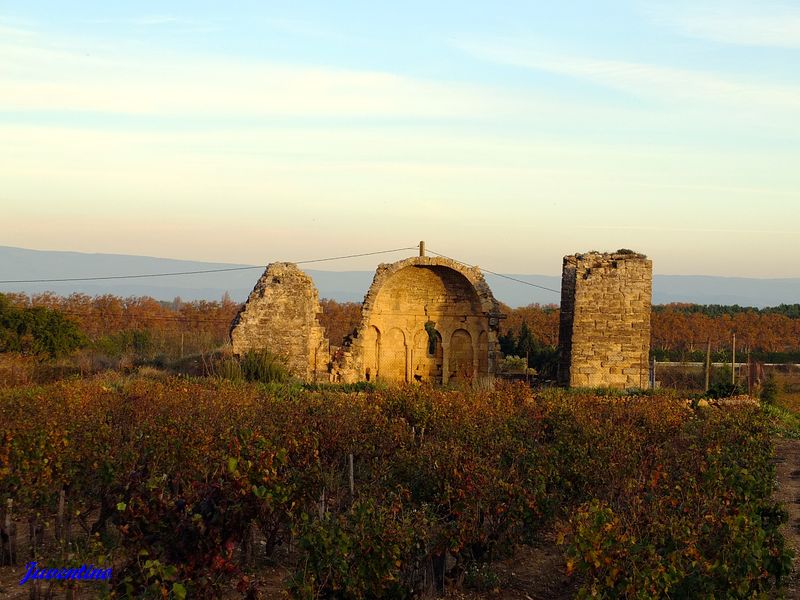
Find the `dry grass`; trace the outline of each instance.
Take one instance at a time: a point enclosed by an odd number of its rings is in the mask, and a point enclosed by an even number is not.
[[[787,372],[775,372],[775,376],[778,384],[778,404],[784,408],[800,415],[800,371],[796,370],[792,370]]]
[[[34,382],[36,369],[36,361],[33,357],[20,355],[15,353],[0,353],[0,387],[12,387],[16,386],[27,385]]]

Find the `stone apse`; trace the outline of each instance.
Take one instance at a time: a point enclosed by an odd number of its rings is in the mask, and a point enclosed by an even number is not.
[[[504,317],[479,269],[467,267],[450,259],[429,257],[415,257],[379,267],[363,304],[361,323],[335,357],[332,373],[336,381],[379,380],[397,382],[426,382],[442,384],[479,381],[494,376],[499,355],[498,340],[500,318]]]
[[[494,378],[501,356],[498,341],[502,313],[480,270],[446,258],[419,256],[379,266],[363,303],[360,323],[340,347],[331,346],[318,319],[322,311],[312,279],[292,263],[273,263],[268,266],[232,324],[230,335],[234,354],[240,355],[250,350],[266,349],[284,358],[292,374],[305,381],[334,382],[380,381],[402,383],[477,384]],[[566,256],[563,262],[559,340],[559,384],[572,387],[645,387],[648,382],[652,264],[645,256],[629,251],[610,253],[593,252]]]

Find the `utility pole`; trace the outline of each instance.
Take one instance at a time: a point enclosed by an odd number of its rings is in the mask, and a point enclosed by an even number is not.
[[[748,395],[752,395],[753,382],[752,381],[752,369],[750,351],[748,345],[747,356],[747,373],[748,391]]]
[[[711,340],[709,339],[707,343],[706,361],[705,370],[705,389],[706,393],[709,390],[710,386],[711,359]]]
[[[731,382],[734,386],[736,383],[736,337],[735,332],[732,335],[732,376]]]
[[[530,386],[529,367],[529,350],[526,350],[525,365],[526,382],[527,386]]]
[[[425,257],[425,242],[420,240],[419,245],[419,256],[421,257]]]

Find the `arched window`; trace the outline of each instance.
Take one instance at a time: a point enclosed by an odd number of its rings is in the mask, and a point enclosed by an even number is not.
[[[436,355],[437,345],[437,341],[439,337],[435,328],[435,322],[428,320],[425,324],[425,330],[428,335],[428,356],[432,357]]]

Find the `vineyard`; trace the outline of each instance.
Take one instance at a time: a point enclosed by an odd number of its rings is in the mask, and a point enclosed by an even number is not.
[[[424,387],[307,387],[182,378],[147,369],[130,377],[115,374],[0,390],[0,501],[13,525],[3,530],[2,558],[15,549],[22,564],[32,556],[53,565],[90,563],[114,568],[111,584],[72,582],[71,595],[168,598],[265,597],[264,564],[284,567],[283,592],[294,598],[401,598],[461,588],[492,589],[494,564],[524,547],[555,538],[572,591],[579,597],[752,597],[776,586],[789,571],[791,556],[778,529],[787,515],[773,500],[772,419],[762,408],[748,404],[725,408],[697,406],[666,395],[601,395],[553,390],[534,393],[525,386],[500,386],[494,391],[443,390]],[[14,547],[13,529],[29,531],[30,548]],[[57,589],[66,582],[37,582]]]

